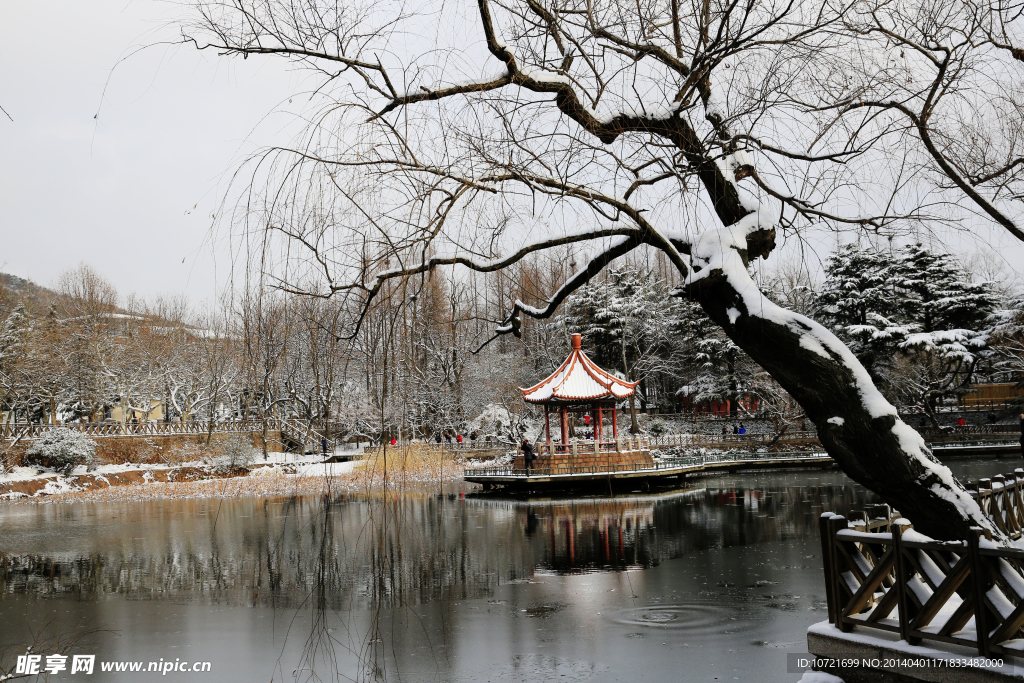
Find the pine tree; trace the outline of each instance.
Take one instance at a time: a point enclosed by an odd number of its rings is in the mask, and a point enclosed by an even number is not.
[[[28,338],[31,331],[31,323],[23,304],[19,303],[0,326],[0,408],[7,410],[15,410],[19,407],[23,387],[21,367],[25,357]]]
[[[684,372],[687,382],[682,390],[696,404],[705,404],[714,401],[729,402],[731,418],[737,417],[741,398],[750,397],[766,398],[760,394],[758,379],[764,371],[746,355],[704,312],[696,303],[689,302],[678,324],[678,332],[684,344]]]
[[[935,409],[942,399],[955,397],[967,392],[979,362],[992,353],[988,346],[991,323],[987,321],[997,304],[997,296],[989,282],[972,283],[951,255],[931,251],[918,243],[898,248],[890,255],[853,244],[841,247],[828,259],[825,283],[816,301],[818,319],[831,327],[850,347],[878,384],[892,399],[921,404],[936,427]]]
[[[989,319],[999,302],[990,282],[971,283],[955,259],[947,254],[932,252],[918,243],[900,248],[891,271],[893,285],[899,294],[900,315],[911,329],[899,346],[902,351],[914,357],[913,372],[918,400],[936,426],[935,410],[940,400],[954,398],[967,392],[979,362],[993,354],[988,343],[991,325]]]
[[[826,261],[826,279],[815,301],[815,317],[835,332],[851,349],[883,392],[887,391],[887,375],[892,366],[897,344],[903,341],[910,330],[901,324],[898,318],[900,309],[892,282],[892,260],[873,248],[851,243],[840,247]]]
[[[990,316],[987,322],[991,325],[989,332],[989,338],[993,353],[991,368],[998,381],[1024,384],[1024,296],[1018,296],[1013,298]],[[1019,398],[1012,401],[1024,410],[1024,398]]]

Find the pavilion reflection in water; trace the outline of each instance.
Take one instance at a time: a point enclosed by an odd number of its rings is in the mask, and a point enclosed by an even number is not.
[[[612,498],[585,498],[537,499],[522,501],[483,499],[478,502],[489,507],[506,507],[513,510],[526,538],[537,544],[548,544],[547,555],[552,568],[601,567],[630,565],[643,566],[644,560],[636,553],[638,536],[654,526],[656,504],[678,503],[686,499],[698,499],[706,493],[702,486],[684,490],[652,495],[629,495]]]

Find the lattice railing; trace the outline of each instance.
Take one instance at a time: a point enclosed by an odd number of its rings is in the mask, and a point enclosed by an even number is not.
[[[70,423],[57,425],[45,424],[10,423],[0,424],[0,438],[14,438],[31,439],[39,437],[48,430],[59,427],[65,427],[82,433],[91,437],[145,435],[161,435],[254,432],[263,430],[264,422],[259,420],[227,420],[223,421],[193,421],[171,422],[156,421],[135,423],[129,422]],[[272,430],[279,428],[278,422],[270,420],[267,427]]]
[[[1015,540],[1021,538],[1024,527],[1024,469],[1018,468],[1012,474],[994,476],[990,479],[985,478],[975,482],[969,482],[966,486],[975,498],[985,513],[998,529]]]
[[[939,542],[917,533],[906,519],[889,520],[882,505],[854,524],[839,515],[825,514],[820,521],[829,621],[844,631],[862,628],[894,632],[913,645],[928,640],[974,647],[983,655],[1024,655],[1024,607],[1024,550],[998,546],[979,528],[974,528],[966,541]]]

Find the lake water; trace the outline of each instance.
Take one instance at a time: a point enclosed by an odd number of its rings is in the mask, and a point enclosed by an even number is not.
[[[847,512],[877,501],[839,472],[735,474],[694,480],[691,489],[612,497],[518,499],[454,491],[408,495],[396,500],[241,499],[0,507],[0,666],[38,637],[37,653],[50,654],[56,637],[74,653],[96,654],[97,672],[92,677],[64,672],[51,680],[279,681],[336,680],[453,681],[796,681],[800,675],[786,673],[786,652],[804,652],[806,626],[826,618],[817,524],[821,511]],[[210,673],[100,673],[99,661],[210,662]],[[957,476],[977,477],[1012,471],[1017,461],[953,462]]]

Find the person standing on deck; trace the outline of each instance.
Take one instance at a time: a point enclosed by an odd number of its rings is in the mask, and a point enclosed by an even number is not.
[[[532,464],[535,456],[534,453],[534,448],[527,438],[524,438],[521,445],[521,449],[524,455],[524,462],[527,476],[531,476]]]

